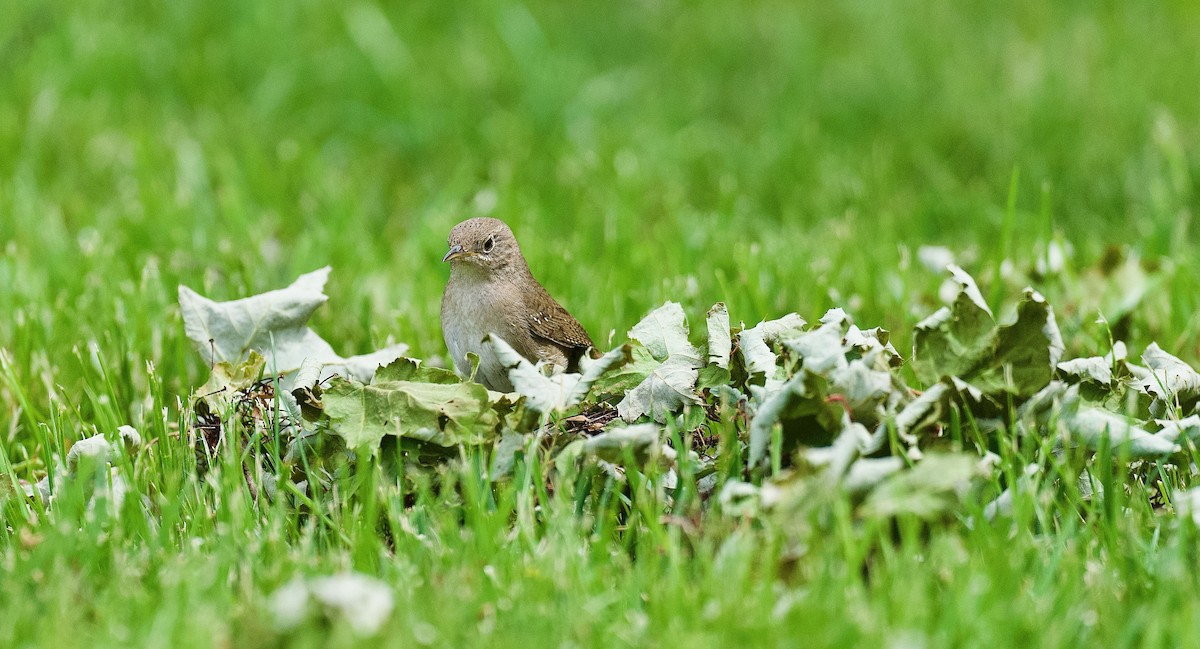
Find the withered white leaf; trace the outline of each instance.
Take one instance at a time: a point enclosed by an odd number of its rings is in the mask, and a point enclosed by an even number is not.
[[[308,318],[329,298],[322,292],[331,271],[328,266],[301,276],[288,287],[241,299],[224,302],[213,301],[182,285],[178,289],[179,301],[187,335],[206,363],[228,362],[235,365],[245,360],[251,351],[258,351],[266,360],[266,371],[270,374],[289,374],[299,369],[306,359],[322,363],[322,377],[338,374],[348,375],[360,381],[370,381],[376,368],[402,356],[408,347],[400,343],[365,355],[342,357],[322,338],[307,326]]]

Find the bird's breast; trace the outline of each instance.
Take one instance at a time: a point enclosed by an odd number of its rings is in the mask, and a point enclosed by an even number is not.
[[[472,369],[466,355],[473,352],[481,359],[476,379],[493,390],[508,391],[512,389],[505,370],[490,345],[483,343],[486,336],[496,334],[511,344],[516,344],[515,339],[519,333],[515,315],[519,306],[506,297],[503,287],[490,282],[472,281],[456,281],[464,278],[451,277],[443,296],[441,317],[445,341],[458,373],[468,377]]]

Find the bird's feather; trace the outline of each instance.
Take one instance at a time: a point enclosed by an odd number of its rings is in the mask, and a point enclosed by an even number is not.
[[[555,344],[562,348],[572,368],[577,365],[579,359],[587,349],[593,347],[592,341],[585,330],[576,319],[559,304],[539,285],[535,284],[537,296],[526,303],[531,315],[528,322],[530,331],[534,336]]]

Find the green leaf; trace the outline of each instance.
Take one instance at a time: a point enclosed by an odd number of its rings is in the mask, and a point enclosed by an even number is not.
[[[805,461],[812,466],[824,468],[824,473],[832,479],[840,480],[858,457],[863,447],[870,442],[871,434],[864,426],[843,416],[843,428],[835,437],[830,445],[806,448],[801,452]]]
[[[1011,324],[996,328],[990,312],[970,277],[955,266],[951,271],[960,285],[960,292],[951,309],[943,308],[917,325],[914,334],[913,368],[918,377],[928,385],[944,377],[955,376],[990,395],[1006,392],[1025,397],[1032,395],[1048,384],[1063,350],[1063,345],[1052,310],[1041,295],[1028,288],[1017,308],[1017,320]]]
[[[401,357],[378,369],[374,378],[374,383],[380,383],[398,381],[407,381],[444,384],[455,384],[463,382],[455,373],[446,369],[424,366],[419,359]]]
[[[1159,431],[1153,432],[1148,429],[1148,423],[1093,404],[1081,396],[1081,384],[1068,386],[1060,381],[1054,381],[1017,410],[1017,417],[1031,429],[1045,431],[1054,436],[1065,446],[1078,446],[1095,451],[1103,445],[1120,448],[1134,458],[1154,458],[1180,451],[1178,442],[1181,438],[1192,439],[1200,430],[1200,418],[1191,417],[1178,421],[1158,421]]]
[[[1054,369],[1062,355],[1064,346],[1053,311],[1044,298],[1033,289],[1026,289],[1022,300],[1018,305],[1016,323],[998,328],[995,353],[990,366],[975,375],[962,377],[989,392],[997,392],[1001,389],[1006,389],[1022,396],[1032,395],[1049,383]],[[1006,373],[1011,373],[1011,382],[1006,378]]]
[[[401,380],[379,382],[368,385],[338,377],[333,379],[323,393],[324,412],[330,419],[331,431],[344,439],[349,448],[375,451],[384,436],[389,435],[446,447],[478,444],[490,441],[499,422],[498,416],[490,406],[487,391],[483,386],[472,383],[435,383]]]
[[[608,396],[618,395],[623,398],[626,393],[639,385],[662,363],[655,359],[647,348],[639,344],[626,344],[624,348],[627,360],[622,364],[602,375],[595,383],[595,394]]]
[[[203,396],[209,394],[213,395],[230,393],[248,387],[264,375],[265,359],[256,352],[252,351],[246,360],[235,364],[223,361],[214,364],[208,381],[196,391],[196,395]]]
[[[959,267],[952,265],[949,268],[953,278],[959,285],[959,293],[950,308],[943,307],[916,325],[914,333],[914,353],[912,364],[914,371],[923,382],[930,384],[947,375],[962,375],[967,372],[991,351],[991,345],[995,327],[991,311],[983,300],[973,279]]]
[[[236,394],[240,391],[250,387],[263,376],[266,360],[255,351],[251,351],[244,362],[234,363],[223,361],[214,364],[208,381],[194,392],[191,398],[191,406],[193,410],[204,411],[223,417],[229,410]]]
[[[703,366],[699,371],[696,386],[697,390],[709,390],[728,385],[732,379],[730,370],[719,366],[715,364],[711,364]]]

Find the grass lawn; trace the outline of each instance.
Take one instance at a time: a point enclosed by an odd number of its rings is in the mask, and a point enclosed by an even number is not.
[[[570,489],[543,489],[547,467],[532,463],[515,479],[491,485],[470,456],[401,483],[370,462],[310,509],[251,496],[239,470],[198,473],[189,437],[188,399],[211,371],[184,334],[177,284],[225,301],[284,286],[299,274],[330,264],[329,300],[310,325],[345,356],[404,341],[413,357],[446,362],[438,315],[448,229],[467,216],[496,216],[511,224],[537,277],[608,350],[646,313],[669,299],[681,303],[702,342],[705,310],[720,300],[747,326],[794,311],[811,321],[840,306],[863,328],[883,326],[908,359],[915,324],[943,303],[943,274],[924,261],[945,246],[1003,319],[1029,282],[1053,303],[1069,356],[1103,355],[1121,338],[1135,360],[1152,340],[1192,365],[1200,361],[1200,258],[1195,217],[1200,202],[1200,14],[1192,2],[838,3],[751,2],[513,3],[123,2],[9,0],[0,25],[0,483],[0,647],[183,647],[329,646],[542,647],[636,646],[923,647],[1200,646],[1197,529],[1172,506],[1172,494],[1192,486],[1195,463],[1127,463],[1104,453],[1085,462],[1105,497],[1090,497],[1074,486],[1079,464],[1017,439],[1000,440],[997,489],[1038,465],[1006,514],[985,522],[983,496],[934,521],[864,522],[845,493],[796,518],[736,515],[692,497],[666,502],[629,473],[629,485],[582,504]],[[359,638],[348,623],[313,620],[282,632],[272,617],[270,595],[294,578],[350,571],[380,578],[396,603],[379,634]],[[93,505],[86,487],[61,490],[48,510],[7,494],[18,481],[38,482],[78,439],[133,425],[145,443],[122,463],[132,504],[111,515]],[[736,448],[745,431],[726,420],[711,425],[725,448]]]

